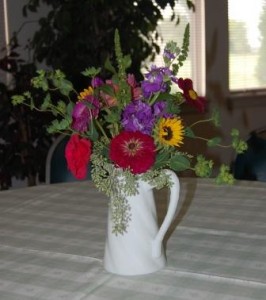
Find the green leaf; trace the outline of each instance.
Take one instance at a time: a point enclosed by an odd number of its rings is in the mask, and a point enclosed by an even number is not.
[[[114,74],[116,74],[116,70],[112,64],[108,56],[107,58],[104,65],[105,69],[109,71]]]
[[[120,121],[120,117],[121,117],[119,112],[112,112],[110,113],[106,115],[105,115],[104,119],[105,117],[106,122],[111,123],[118,123]]]
[[[164,167],[168,164],[169,160],[169,153],[167,152],[159,152],[156,157],[156,162],[155,160],[154,168],[157,169]]]
[[[80,73],[83,75],[89,77],[94,77],[98,75],[101,71],[101,68],[97,68],[97,69],[94,67],[90,67],[92,68],[87,68],[82,72]]]
[[[21,104],[25,101],[25,97],[22,95],[15,95],[11,97],[12,101],[12,104],[15,106]]]
[[[127,69],[131,66],[132,62],[131,57],[130,55],[125,55],[123,58],[123,64],[125,69]]]
[[[104,92],[104,93],[109,95],[113,97],[115,97],[115,93],[113,87],[111,85],[105,84],[103,85],[101,85],[99,89]]]
[[[195,138],[195,134],[194,133],[190,127],[186,127],[185,130],[185,136],[192,138]]]
[[[239,130],[235,128],[232,128],[231,132],[231,136],[234,137],[239,137]]]
[[[73,86],[71,82],[65,79],[61,80],[61,86],[60,84],[59,89],[61,93],[62,94],[66,96],[68,96],[71,91],[73,90]]]
[[[98,140],[99,136],[99,135],[94,124],[94,122],[91,122],[89,126],[89,131],[86,132],[92,141],[94,141],[94,142]]]
[[[221,142],[221,138],[219,137],[215,137],[213,138],[209,140],[208,140],[207,144],[209,147],[213,147],[216,146]]]
[[[48,91],[49,87],[48,82],[46,76],[46,72],[43,70],[38,70],[37,72],[38,76],[32,78],[31,80],[31,84],[32,84],[34,88],[39,88],[43,90],[44,91]]]
[[[171,100],[175,101],[176,99],[177,98],[173,95],[168,93],[160,93],[157,97],[157,101],[160,100],[167,100],[165,101]]]
[[[66,108],[66,111],[69,116],[73,115],[72,114],[73,108],[74,108],[74,104],[75,103],[72,102],[68,103],[68,104]]]
[[[51,124],[47,127],[47,132],[49,133],[53,133],[58,132],[58,128],[61,126],[59,126],[59,122],[56,118],[55,120],[53,120]]]
[[[41,109],[44,110],[48,109],[51,103],[51,97],[49,93],[47,93],[41,106]]]
[[[220,119],[220,114],[218,110],[217,109],[213,109],[212,114],[212,120],[213,124],[217,127],[219,127],[221,122]]]
[[[59,100],[57,104],[57,108],[61,113],[65,114],[66,112],[66,106],[65,102],[64,102],[61,100]]]
[[[188,158],[182,155],[179,154],[174,156],[170,159],[170,168],[174,170],[175,171],[182,171],[186,170],[190,168],[190,162]]]
[[[59,122],[59,127],[57,128],[61,131],[68,129],[69,125],[70,125],[69,120],[70,119],[64,119]]]

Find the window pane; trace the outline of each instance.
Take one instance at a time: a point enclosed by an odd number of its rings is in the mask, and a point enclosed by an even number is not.
[[[229,35],[229,87],[230,91],[257,89],[261,89],[266,88],[266,0],[238,1],[240,0],[228,0]]]

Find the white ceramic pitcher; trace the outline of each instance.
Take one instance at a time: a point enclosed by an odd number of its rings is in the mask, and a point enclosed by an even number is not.
[[[131,210],[130,209],[131,216],[126,233],[115,235],[112,231],[113,227],[110,208],[108,215],[107,235],[106,239],[104,261],[104,267],[109,272],[121,275],[137,275],[146,274],[158,271],[166,265],[166,258],[162,243],[164,237],[175,215],[176,210],[179,198],[180,185],[179,180],[175,173],[169,170],[164,170],[170,177],[172,184],[170,191],[170,199],[167,212],[160,229],[158,228],[156,208],[153,192],[153,186],[146,182],[140,180],[138,195],[127,197]]]

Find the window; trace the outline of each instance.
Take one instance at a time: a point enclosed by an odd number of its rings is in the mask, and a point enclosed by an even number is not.
[[[175,15],[180,17],[180,22],[176,27],[174,22],[171,21],[172,11],[168,5],[162,12],[165,19],[159,22],[158,30],[163,40],[159,44],[161,51],[160,55],[157,55],[153,64],[159,66],[163,65],[162,53],[166,43],[171,40],[176,41],[178,45],[182,45],[185,28],[188,22],[190,25],[190,39],[189,56],[188,58],[180,70],[179,75],[185,78],[188,77],[192,79],[196,90],[201,95],[205,95],[205,49],[204,14],[204,0],[193,0],[196,8],[196,12],[189,10],[185,0],[179,0],[176,4],[174,10]]]
[[[238,1],[240,0],[228,0],[229,47],[229,89],[231,92],[264,89],[266,88],[266,0]]]

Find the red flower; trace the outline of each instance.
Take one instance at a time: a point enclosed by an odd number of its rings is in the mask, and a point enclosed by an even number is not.
[[[78,179],[85,179],[87,175],[88,165],[90,159],[91,151],[91,141],[83,138],[78,138],[80,137],[76,134],[72,135],[66,146],[65,151],[65,155],[67,162],[68,168],[74,176]]]
[[[188,79],[179,78],[177,83],[178,83],[179,88],[183,90],[183,94],[187,102],[188,103],[196,107],[199,112],[203,112],[205,111],[206,103],[206,99],[207,98],[198,96],[196,92],[193,88],[193,84],[192,80],[187,78]]]
[[[149,136],[138,131],[134,132],[123,131],[112,139],[110,145],[110,149],[109,156],[112,161],[119,167],[124,169],[129,168],[133,174],[140,174],[145,172],[151,168],[155,161],[155,156],[156,154],[155,149],[155,145],[152,137]]]

